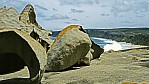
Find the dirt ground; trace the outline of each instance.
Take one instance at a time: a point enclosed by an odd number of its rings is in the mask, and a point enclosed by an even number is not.
[[[92,61],[90,66],[75,67],[66,71],[58,72],[48,72],[44,73],[44,75],[42,79],[41,84],[131,84],[149,84],[149,49],[131,49],[133,50],[122,51],[112,52],[114,51],[109,52],[105,52],[101,55],[100,59],[96,59]],[[21,81],[23,80],[27,80],[28,75],[28,71],[26,67],[22,70],[15,73],[10,74],[6,75],[0,75],[0,84],[4,83],[5,84],[10,83],[11,80],[11,84],[17,84],[17,83],[12,83],[12,80],[15,81],[15,82],[19,80],[15,78],[22,78]],[[21,84],[19,82],[18,84]],[[130,83],[127,83],[128,82]]]

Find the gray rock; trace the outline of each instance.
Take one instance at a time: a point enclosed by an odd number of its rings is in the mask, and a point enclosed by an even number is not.
[[[79,60],[77,64],[75,64],[75,66],[88,65],[90,65],[91,61],[92,60],[100,57],[100,56],[104,51],[104,49],[100,48],[100,46],[96,44],[91,40],[92,44],[92,45],[89,52],[88,53],[85,57]]]
[[[6,28],[4,29],[0,29],[0,40],[1,38],[0,45],[0,74],[5,74],[12,73],[24,68],[24,66],[27,66],[29,70],[30,76],[31,81],[34,82],[39,83],[43,75],[45,68],[45,66],[47,62],[47,58],[46,53],[43,47],[36,41],[27,34],[25,32],[21,32],[20,30],[10,28]]]
[[[75,64],[75,66],[79,66],[90,65],[92,58],[93,60],[93,56],[90,50],[85,57],[79,60],[77,64]]]
[[[92,43],[91,43],[90,39],[88,35],[82,31],[82,27],[81,27],[78,25],[72,25],[65,28],[65,29],[60,32],[51,46],[52,47],[48,50],[47,55],[48,53],[48,60],[46,68],[47,71],[58,71],[66,69],[72,66],[76,63],[81,59],[84,58],[89,51]]]
[[[99,45],[95,44],[92,40],[91,52],[93,56],[93,59],[99,58],[100,56],[104,51],[104,49],[102,49]]]

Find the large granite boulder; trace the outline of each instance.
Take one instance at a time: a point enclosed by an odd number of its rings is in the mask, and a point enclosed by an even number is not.
[[[90,39],[88,35],[89,34],[86,34],[83,30],[81,26],[77,25],[71,25],[67,27],[60,32],[51,46],[47,53],[48,55],[48,60],[46,68],[47,71],[58,71],[66,69],[72,66],[78,62],[78,61],[86,56],[90,49],[92,44]]]
[[[45,51],[43,47],[35,40],[27,34],[25,32],[21,32],[20,30],[9,28],[4,28],[6,29],[0,28],[0,74],[2,75],[12,73],[24,68],[24,66],[27,66],[29,71],[30,77],[32,83],[31,84],[39,83],[41,79],[45,69],[45,66],[47,62],[47,56]]]

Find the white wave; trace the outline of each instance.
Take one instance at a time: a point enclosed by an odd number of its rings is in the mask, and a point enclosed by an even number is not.
[[[103,38],[91,37],[97,40],[101,40],[105,42],[106,43],[112,43],[114,42],[110,39],[107,39]]]
[[[108,40],[103,38],[91,37],[92,38],[99,40],[104,40],[102,41]]]
[[[110,39],[99,38],[95,37],[90,37],[92,38],[100,41],[104,41],[104,44],[99,44],[97,44],[101,46],[102,45],[102,49],[103,47],[105,52],[108,51],[113,50],[114,51],[123,50],[135,48],[132,44],[124,42],[117,42]],[[96,41],[95,42],[96,44]]]
[[[114,44],[112,43],[116,41],[108,40],[108,39],[103,42],[107,43]]]
[[[115,41],[114,40],[112,44],[106,44],[104,47],[104,51],[108,51],[112,50],[115,51],[122,50],[122,46],[118,43]]]

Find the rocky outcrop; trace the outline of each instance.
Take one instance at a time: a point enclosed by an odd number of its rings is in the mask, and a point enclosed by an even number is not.
[[[47,51],[48,50],[51,43],[52,43],[52,39],[50,37],[52,33],[52,31],[43,29],[42,28],[37,22],[36,19],[36,14],[35,14],[33,6],[30,4],[28,4],[23,10],[20,15],[19,17],[19,21],[23,22],[24,24],[31,27],[32,28],[29,28],[25,30],[22,30],[28,32],[30,35],[40,43],[41,43],[41,44],[46,50]]]
[[[24,9],[20,15],[14,8],[10,8],[8,9],[5,7],[1,8],[0,11],[0,28],[3,28],[1,29],[0,30],[0,39],[1,37],[0,46],[0,65],[1,69],[0,70],[0,74],[3,74],[12,73],[19,70],[24,68],[24,66],[28,66],[29,71],[30,73],[30,77],[33,82],[39,82],[41,79],[43,74],[46,61],[47,61],[46,58],[47,57],[46,52],[49,48],[50,44],[53,42],[50,36],[51,36],[52,32],[51,30],[46,30],[44,29],[37,23],[36,18],[36,14],[35,14],[33,6],[29,4]],[[17,28],[15,29],[10,29],[12,28]],[[8,67],[9,65],[9,69]]]
[[[35,84],[35,83],[39,83],[43,75],[45,68],[45,66],[47,62],[47,58],[46,53],[42,46],[36,41],[27,34],[25,32],[21,32],[20,30],[9,28],[1,28],[0,31],[0,40],[1,38],[0,45],[0,74],[6,74],[11,73],[17,71],[18,71],[26,66],[28,67],[29,72],[31,81]]]
[[[1,26],[0,33],[0,39],[3,41],[0,41],[0,68],[1,66],[0,74],[3,74],[12,73],[19,70],[24,68],[24,66],[27,66],[29,70],[30,74],[30,79],[34,82],[38,82],[41,80],[43,72],[46,64],[46,70],[49,71],[59,71],[67,69],[70,67],[74,66],[76,63],[81,62],[86,63],[84,64],[90,65],[90,61],[95,58],[98,58],[102,52],[102,49],[91,41],[87,33],[83,30],[82,26],[76,25],[71,25],[67,27],[61,31],[53,42],[51,38],[50,37],[53,31],[42,29],[42,27],[37,23],[36,18],[36,14],[35,14],[33,6],[29,4],[24,9],[21,13],[22,14],[18,14],[16,10],[12,8],[6,9],[6,7],[0,9],[0,28]],[[46,55],[48,55],[47,61],[46,59]],[[17,28],[15,29],[12,28]],[[43,47],[40,46],[42,45]],[[100,49],[98,50],[95,49]]]
[[[38,24],[36,20],[36,14],[35,14],[33,6],[30,4],[28,4],[23,10],[20,15],[19,18],[19,20],[23,22],[25,24],[34,24],[34,25],[39,27],[37,28],[40,28],[41,30],[41,28]]]
[[[53,42],[51,38],[52,31],[50,30],[40,29],[34,28],[32,32],[31,31],[30,36],[34,38],[36,40],[44,47],[46,51],[50,48],[51,43]]]
[[[4,7],[0,9],[0,27],[3,28],[18,28],[19,29],[20,28],[21,30],[21,27],[25,27],[25,25],[21,22],[19,20],[19,13],[13,8],[6,9],[6,7]]]
[[[71,25],[67,27],[60,32],[51,46],[52,47],[48,50],[47,55],[48,53],[48,60],[46,68],[47,71],[58,71],[66,69],[72,66],[78,62],[78,61],[86,56],[89,51],[91,47],[91,43],[92,44],[88,35],[83,31],[82,32],[82,27],[78,25]]]
[[[49,48],[49,46],[52,42],[52,40],[50,36],[51,36],[52,32],[53,31],[43,29],[37,22],[36,19],[36,14],[35,14],[33,6],[29,4],[29,5],[26,6],[21,13],[20,15],[14,8],[10,8],[8,9],[5,7],[1,8],[0,11],[0,27],[3,28],[16,28],[21,30],[22,31],[27,33],[40,43],[46,50],[46,52]]]

